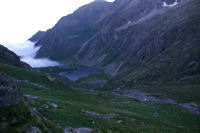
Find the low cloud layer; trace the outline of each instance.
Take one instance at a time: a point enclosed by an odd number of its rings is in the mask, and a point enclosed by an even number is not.
[[[6,47],[17,54],[17,55],[21,57],[21,60],[27,63],[33,67],[43,67],[54,66],[58,66],[59,64],[60,63],[51,60],[47,58],[43,58],[37,59],[33,58],[35,57],[37,52],[40,48],[41,47],[34,47],[34,45],[35,43],[28,41],[27,42],[18,44],[2,44]]]

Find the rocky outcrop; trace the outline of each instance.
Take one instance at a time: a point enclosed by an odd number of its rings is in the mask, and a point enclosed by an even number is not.
[[[16,54],[5,47],[1,45],[0,46],[0,63],[3,64],[11,65],[13,66],[25,68],[31,68],[30,65],[27,64],[27,63],[20,61],[20,57],[16,55]]]
[[[39,31],[30,38],[28,40],[32,42],[36,42],[40,40],[41,37],[42,39],[43,35],[44,37],[45,31]]]
[[[93,130],[89,128],[77,128],[73,129],[72,127],[66,127],[64,131],[64,133],[93,133]]]
[[[26,133],[42,133],[42,131],[37,127],[31,127],[27,129]]]
[[[108,2],[104,1],[96,1],[94,2],[89,4],[81,7],[72,14],[62,17],[58,22],[53,28],[48,30],[45,34],[35,45],[38,46],[42,46],[37,55],[37,57],[44,57],[48,56],[53,59],[55,60],[67,58],[69,59],[72,58],[81,47],[82,44],[99,31],[100,27],[99,28],[98,22],[108,13],[112,10],[112,4]]]
[[[106,120],[112,119],[119,116],[118,114],[111,113],[106,115],[100,114],[99,113],[86,110],[82,109],[81,111],[83,111],[81,112],[91,116],[96,117],[98,117],[102,119],[108,119]]]
[[[16,105],[22,103],[23,99],[23,95],[22,94],[18,89],[14,82],[6,76],[0,72],[0,107],[7,107],[11,105]]]

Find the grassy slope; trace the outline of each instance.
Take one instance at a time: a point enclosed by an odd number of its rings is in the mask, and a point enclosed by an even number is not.
[[[95,94],[83,92],[79,90],[68,87],[61,83],[57,84],[51,82],[46,78],[44,74],[40,73],[30,70],[26,70],[13,67],[0,65],[0,70],[5,72],[11,77],[23,80],[27,80],[38,83],[43,84],[51,88],[50,90],[46,90],[35,86],[24,83],[18,83],[19,87],[23,93],[40,97],[33,102],[27,101],[29,106],[32,108],[34,107],[44,116],[49,120],[54,122],[60,125],[63,129],[67,126],[78,127],[89,127],[96,130],[99,130],[106,133],[111,130],[115,133],[122,132],[126,133],[141,132],[182,132],[180,133],[187,132],[199,132],[200,117],[192,114],[180,108],[173,106],[169,105],[155,104],[144,103],[107,94],[102,93]],[[115,118],[108,120],[103,119],[86,114],[80,111],[83,109],[96,112],[102,114],[114,113],[120,115]],[[55,103],[60,107],[56,109],[51,106],[47,109],[41,106],[51,103]],[[117,123],[118,120],[122,120],[122,123],[118,124]],[[95,121],[95,124],[92,124],[92,121]],[[58,133],[62,131],[57,130]],[[156,116],[153,114],[157,114]],[[135,119],[137,120],[130,120]]]
[[[94,75],[89,75],[91,76],[81,78],[75,82],[75,85],[77,85],[83,88],[85,88],[89,89],[94,88],[94,89],[102,87],[110,77],[109,75],[103,74],[92,74]]]
[[[0,132],[9,133],[19,133],[26,132],[26,131],[29,127],[34,126],[39,127],[42,131],[43,132],[47,133],[48,132],[51,130],[55,132],[56,130],[61,132],[62,130],[59,126],[52,122],[53,121],[48,120],[39,113],[37,112],[33,114],[35,115],[31,115],[32,113],[31,108],[24,104],[20,104],[18,105],[13,105],[5,108],[0,108]]]
[[[200,52],[200,47],[194,38],[190,45],[186,46],[182,45],[182,43],[176,43],[178,44],[167,49],[161,54],[157,57],[151,60],[147,63],[136,67],[130,70],[115,77],[108,82],[105,87],[108,89],[114,89],[118,87],[129,89],[137,89],[148,92],[154,94],[162,94],[167,97],[171,98],[180,102],[194,102],[199,103],[200,95],[200,73],[198,68],[196,72],[190,72],[188,69],[189,64],[193,61],[199,62]]]

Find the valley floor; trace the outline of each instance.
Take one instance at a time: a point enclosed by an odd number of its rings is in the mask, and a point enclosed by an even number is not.
[[[93,132],[112,133],[163,133],[169,132],[170,133],[176,132],[185,133],[195,133],[200,132],[200,116],[192,113],[180,107],[175,105],[163,104],[154,104],[146,102],[141,102],[132,98],[128,98],[115,95],[111,93],[97,92],[89,92],[82,89],[68,86],[67,84],[60,80],[50,80],[46,74],[32,70],[26,70],[18,68],[2,65],[0,65],[0,70],[7,74],[9,76],[16,79],[22,82],[16,82],[21,91],[24,95],[25,101],[32,110],[41,114],[48,120],[56,124],[54,127],[50,127],[50,130],[57,133],[62,132],[69,132],[77,128],[88,128],[93,130]]]

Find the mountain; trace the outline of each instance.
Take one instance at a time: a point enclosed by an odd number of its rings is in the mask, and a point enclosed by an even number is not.
[[[4,47],[0,45],[0,132],[5,133],[42,133],[40,132],[49,133],[81,133],[85,132],[90,133],[136,133],[161,133],[166,132],[175,133],[195,133],[200,132],[200,66],[200,13],[200,0],[117,0],[113,3],[106,2],[103,0],[98,0],[80,8],[72,14],[63,17],[53,28],[46,31],[43,35],[39,33],[33,36],[33,40],[37,41],[36,46],[42,46],[36,57],[48,57],[66,64],[61,66],[42,68],[31,68],[22,62],[16,54]],[[91,75],[85,76],[75,81],[66,80],[65,75],[76,76],[85,75],[84,69],[87,69],[86,74],[92,71],[102,71]],[[103,69],[105,72],[98,69]]]
[[[199,21],[199,1],[193,0],[188,1],[186,0],[178,0],[178,5],[171,7],[164,7],[163,4],[165,2],[170,5],[176,1],[174,0],[117,0],[113,3],[109,3],[104,1],[96,1],[80,8],[73,13],[60,19],[58,23],[43,36],[36,44],[36,46],[40,45],[42,46],[37,55],[37,57],[49,57],[54,60],[60,61],[69,64],[80,64],[86,66],[93,66],[103,69],[110,74],[115,75],[126,71],[129,69],[136,68],[138,65],[145,64],[160,56],[173,47],[179,47],[178,45],[186,49],[186,44],[193,48],[198,47],[199,37],[199,29],[198,25]],[[166,59],[167,63],[171,59]],[[188,55],[193,53],[184,53]],[[174,62],[176,66],[178,62]],[[184,62],[187,59],[183,59]]]
[[[30,38],[27,40],[34,42],[38,42],[36,41],[40,40],[40,38],[42,38],[44,36],[45,32],[43,31],[39,31]]]
[[[100,27],[98,23],[105,15],[109,13],[112,9],[113,8],[111,3],[103,1],[96,1],[94,2],[89,4],[79,8],[79,9],[72,14],[69,15],[61,18],[57,24],[51,29],[47,31],[45,35],[35,44],[36,46],[41,45],[42,45],[42,47],[39,51],[37,57],[44,57],[48,56],[52,59],[57,60],[63,60],[72,59],[76,53],[81,47],[81,45],[99,31]]]
[[[143,92],[147,92],[152,95],[171,98],[183,102],[197,102],[200,98],[195,94],[199,94],[198,88],[199,84],[200,66],[200,29],[199,25],[200,21],[200,1],[194,0],[120,0],[110,3],[103,1],[99,2],[95,1],[78,9],[74,13],[64,17],[37,42],[36,45],[42,46],[36,57],[49,57],[54,60],[60,61],[68,65],[79,65],[103,69],[105,73],[112,76],[106,83],[101,85],[100,89],[109,90],[121,89],[121,93],[125,90],[132,89],[140,90]],[[98,13],[94,12],[98,9]]]
[[[0,63],[3,64],[11,65],[24,68],[31,68],[30,65],[27,64],[27,63],[20,61],[20,57],[18,56],[13,52],[8,49],[2,45],[0,45]]]

